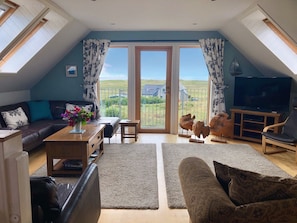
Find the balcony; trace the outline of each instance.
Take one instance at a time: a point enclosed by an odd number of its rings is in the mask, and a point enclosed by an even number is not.
[[[188,88],[186,93],[181,90],[179,96],[178,113],[178,117],[190,113],[196,116],[196,120],[202,121],[206,122],[208,113],[208,89],[206,88]],[[122,119],[128,119],[128,99],[127,90],[111,88],[100,88],[100,114],[103,116],[119,117]],[[165,101],[162,97],[156,96],[142,96],[141,99],[142,106],[141,107],[141,114],[142,118],[141,121],[142,127],[147,128],[157,128],[164,125],[165,107]]]

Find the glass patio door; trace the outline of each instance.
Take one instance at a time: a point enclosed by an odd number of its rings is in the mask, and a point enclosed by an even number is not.
[[[139,46],[135,48],[136,61],[135,65],[136,75],[136,109],[135,113],[137,119],[141,120],[140,125],[140,132],[161,133],[169,133],[170,129],[170,124],[169,120],[170,116],[170,89],[172,57],[172,47],[162,46]]]

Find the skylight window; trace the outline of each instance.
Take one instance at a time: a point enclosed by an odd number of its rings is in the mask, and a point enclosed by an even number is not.
[[[7,0],[5,1],[1,4],[0,5],[0,26],[10,17],[19,6],[19,5],[16,4],[10,1]]]
[[[0,17],[2,17],[5,13],[6,12],[8,11],[9,7],[8,6],[3,4],[4,5],[0,5]]]
[[[268,27],[285,43],[287,45],[297,54],[297,48],[292,41],[281,32],[270,20],[266,18],[266,19],[263,20]]]
[[[297,74],[297,65],[296,60],[297,62],[296,46],[292,43],[290,41],[277,27],[273,25],[261,11],[256,10],[243,19],[242,22],[273,54],[281,61],[295,74]]]
[[[69,15],[62,15],[61,11],[53,6],[47,4],[45,5],[42,1],[36,0],[14,0],[15,4],[21,5],[15,9],[8,19],[7,17],[1,26],[0,22],[0,73],[17,73],[40,49],[51,39],[69,22]],[[1,22],[2,17],[1,15],[0,20]],[[7,11],[6,9],[2,8]]]

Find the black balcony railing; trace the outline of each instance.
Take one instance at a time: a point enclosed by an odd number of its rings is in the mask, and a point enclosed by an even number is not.
[[[180,91],[179,97],[178,112],[178,117],[190,113],[195,116],[197,121],[207,121],[208,101],[208,92],[207,88],[190,89],[188,88],[186,92]],[[119,117],[122,119],[128,119],[128,104],[127,91],[122,89],[100,88],[100,112],[101,116],[106,116]],[[141,121],[142,127],[147,128],[156,128],[161,127],[165,125],[165,100],[159,97],[147,96],[143,96],[141,99]]]

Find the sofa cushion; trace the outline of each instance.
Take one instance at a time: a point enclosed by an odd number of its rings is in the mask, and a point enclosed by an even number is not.
[[[297,198],[297,180],[292,178],[284,178],[271,176],[267,176],[253,172],[242,170],[235,168],[229,167],[229,174],[231,180],[229,184],[229,194],[230,198],[236,205],[240,205],[271,200],[279,200],[293,198]]]
[[[39,120],[48,119],[53,119],[50,109],[50,106],[48,101],[31,101],[27,102],[29,106],[30,112],[31,122],[34,122]]]
[[[3,118],[5,122],[7,127],[10,128],[15,129],[22,126],[28,125],[28,119],[26,115],[21,107],[16,108],[18,109],[2,112],[1,113]]]
[[[26,126],[24,126],[19,128],[22,132],[22,138],[23,150],[25,151],[29,151],[34,148],[40,144],[41,144],[43,139],[40,138],[38,132],[35,131],[29,128],[30,125]]]
[[[49,101],[50,103],[50,107],[52,115],[54,119],[62,119],[61,114],[65,112],[66,106],[66,101],[62,100],[51,100]]]

